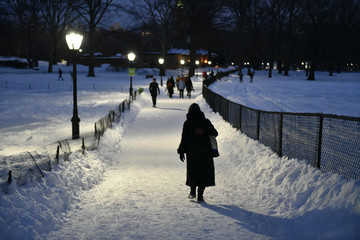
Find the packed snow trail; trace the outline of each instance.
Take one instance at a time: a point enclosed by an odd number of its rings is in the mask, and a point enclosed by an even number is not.
[[[97,151],[89,153],[88,162],[95,156],[107,165],[103,180],[100,184],[89,190],[80,191],[73,208],[55,223],[54,231],[44,235],[45,239],[249,239],[357,239],[360,235],[358,228],[360,222],[359,211],[359,181],[346,181],[338,175],[324,174],[302,161],[280,158],[266,147],[248,138],[223,121],[219,115],[213,113],[201,96],[201,81],[194,81],[196,95],[191,99],[179,99],[177,93],[173,99],[168,98],[163,88],[157,104],[157,109],[152,107],[151,98],[147,91],[138,98],[131,110],[123,115],[120,123],[107,130],[102,139]],[[185,184],[185,164],[179,160],[176,150],[180,141],[182,127],[189,105],[196,101],[219,132],[218,138],[221,157],[214,159],[216,186],[205,189],[204,197],[206,202],[201,204],[195,203],[186,198],[190,190]]]
[[[117,157],[118,165],[105,173],[104,181],[97,187],[81,194],[81,200],[67,216],[67,220],[61,229],[48,235],[48,239],[265,239],[269,238],[261,233],[261,224],[268,224],[273,225],[264,227],[267,231],[277,225],[277,220],[263,216],[259,227],[251,222],[251,218],[258,218],[256,214],[243,209],[238,205],[221,205],[226,196],[232,194],[231,198],[242,198],[235,192],[226,192],[213,196],[218,187],[207,188],[204,195],[206,203],[198,204],[187,200],[189,189],[185,184],[185,164],[180,161],[176,152],[180,139],[182,126],[185,119],[188,107],[194,100],[188,99],[168,98],[162,90],[156,108],[152,108],[150,96],[144,96],[148,101],[125,131],[125,137],[120,144],[121,152]],[[274,229],[274,235],[281,236],[281,231]],[[201,86],[197,85],[195,94],[201,92]]]

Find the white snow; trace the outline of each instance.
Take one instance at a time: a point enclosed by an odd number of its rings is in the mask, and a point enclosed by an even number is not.
[[[163,87],[158,100],[158,107],[153,109],[147,88],[151,80],[144,77],[150,70],[138,70],[133,82],[135,89],[142,87],[146,90],[133,104],[131,110],[123,114],[119,123],[106,131],[96,151],[71,154],[70,160],[54,166],[53,172],[44,172],[45,177],[39,181],[33,181],[22,187],[11,184],[8,194],[0,192],[0,239],[360,239],[360,180],[347,180],[336,174],[320,172],[304,162],[294,159],[280,158],[269,149],[234,129],[208,107],[201,95],[201,78],[193,78],[195,89],[192,99],[179,99],[175,90],[175,98],[169,100]],[[64,72],[65,82],[57,81],[57,65],[53,74],[46,73],[46,66],[42,66],[39,71],[19,70],[0,68],[0,154],[4,156],[38,148],[71,135],[72,97],[70,76],[71,66],[60,65]],[[229,99],[257,109],[276,111],[320,112],[359,117],[360,73],[342,73],[330,78],[324,73],[317,73],[318,81],[307,81],[304,72],[291,72],[289,77],[274,75],[273,79],[268,79],[265,72],[257,71],[251,85],[246,76],[242,85],[235,74],[214,84],[211,88]],[[202,204],[193,203],[187,199],[189,190],[185,183],[185,164],[180,161],[176,152],[188,106],[196,101],[219,132],[218,140],[220,157],[215,159],[216,187],[206,188],[204,196],[206,203]],[[107,72],[106,67],[96,68],[96,78],[86,78],[87,68],[78,65],[80,132],[92,131],[94,123],[128,96],[129,78],[126,72]],[[168,75],[181,73],[167,71]],[[8,88],[3,87],[8,80]]]

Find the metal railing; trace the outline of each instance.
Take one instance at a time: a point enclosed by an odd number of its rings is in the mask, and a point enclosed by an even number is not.
[[[347,178],[351,178],[360,179],[360,118],[327,114],[311,113],[273,112],[255,109],[230,101],[212,91],[207,87],[217,79],[208,79],[203,85],[203,95],[206,100],[214,112],[218,112],[224,119],[249,137],[267,146],[280,156],[285,156],[301,160],[305,160],[315,167],[325,172],[331,172],[338,173]]]
[[[110,111],[108,115],[105,116],[95,123],[95,131],[89,133],[81,134],[81,138],[74,140],[70,138],[59,141],[42,147],[36,150],[29,152],[29,151],[9,156],[4,157],[0,159],[0,187],[3,192],[7,192],[9,184],[14,180],[18,186],[24,185],[29,181],[40,179],[44,177],[43,171],[51,171],[54,165],[58,164],[60,160],[67,161],[70,154],[76,152],[84,152],[86,150],[94,150],[98,145],[100,140],[107,128],[112,127],[112,122],[119,122],[123,112],[130,109],[131,104],[136,98],[140,91],[135,91],[131,97],[125,100],[115,109]]]

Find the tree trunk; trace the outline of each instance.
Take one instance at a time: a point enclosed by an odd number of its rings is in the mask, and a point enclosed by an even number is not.
[[[50,53],[48,65],[48,73],[52,73],[53,71],[53,55],[54,54]]]
[[[271,59],[270,64],[268,77],[271,78],[272,78],[272,72],[273,66],[273,62]]]
[[[309,75],[308,76],[307,80],[315,80],[315,73],[316,63],[313,61],[312,60],[310,67]]]
[[[196,52],[196,48],[193,42],[192,35],[190,34],[190,57],[189,70],[189,74],[188,72],[189,77],[190,77],[194,76],[195,70],[195,64]]]
[[[166,62],[167,64],[166,59],[166,40],[164,36],[163,37],[163,38],[161,42],[161,49],[162,51],[161,55],[164,60],[164,65],[163,63],[160,67],[160,74],[161,76],[165,76],[166,74]]]
[[[89,31],[89,68],[87,77],[95,77],[94,66],[94,53],[95,35],[95,26],[91,25],[90,24]]]

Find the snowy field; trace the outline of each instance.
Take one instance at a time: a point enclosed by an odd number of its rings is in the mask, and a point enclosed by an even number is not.
[[[45,172],[45,178],[39,182],[34,181],[21,188],[11,184],[9,194],[0,193],[0,239],[360,239],[360,180],[347,180],[336,174],[323,173],[296,159],[279,158],[266,147],[248,138],[222,120],[220,116],[211,112],[201,95],[201,78],[193,78],[195,89],[192,99],[179,99],[175,90],[175,98],[169,100],[163,87],[156,109],[152,108],[151,99],[147,90],[150,80],[144,77],[151,70],[139,70],[134,78],[134,88],[144,87],[145,91],[133,105],[132,110],[123,114],[121,122],[105,133],[96,151],[71,154],[69,162],[60,162],[52,172]],[[71,136],[72,96],[70,76],[71,67],[61,66],[64,72],[65,82],[58,81],[57,73],[48,74],[45,67],[35,71],[0,68],[0,155],[7,155],[30,150]],[[246,77],[243,84],[239,84],[237,76],[233,75],[215,84],[210,88],[232,100],[251,107],[264,110],[302,112],[320,112],[360,117],[359,100],[360,81],[358,73],[347,73],[329,77],[317,72],[318,81],[306,81],[303,72],[291,72],[291,77],[275,76],[268,80],[265,72],[257,71],[251,85]],[[215,159],[216,186],[205,190],[205,204],[192,203],[187,198],[189,190],[185,185],[185,166],[178,158],[176,151],[187,109],[192,102],[197,102],[219,132],[218,142],[221,156]],[[106,71],[106,67],[96,69],[97,78],[86,78],[87,68],[78,66],[80,132],[92,131],[94,123],[128,96],[129,78],[125,72],[119,73]],[[8,88],[2,87],[7,80]],[[13,89],[10,83],[17,83]],[[180,72],[167,73],[175,75]]]
[[[238,76],[234,74],[227,78],[223,78],[221,82],[216,82],[209,88],[232,101],[252,108],[267,111],[290,112],[313,113],[321,113],[360,117],[360,73],[348,73],[334,74],[334,76],[329,76],[328,72],[315,72],[316,81],[306,81],[305,71],[291,71],[289,76],[278,75],[275,71],[272,78],[267,77],[268,71],[257,71],[254,76],[253,83],[250,83],[248,76],[244,76],[243,83],[240,83]]]

